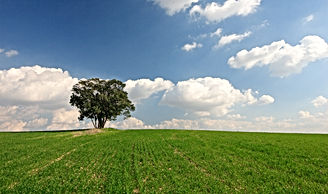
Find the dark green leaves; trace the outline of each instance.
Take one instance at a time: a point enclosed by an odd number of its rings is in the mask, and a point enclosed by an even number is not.
[[[102,80],[98,78],[93,78],[86,80],[81,80],[73,86],[72,93],[70,100],[70,104],[78,108],[80,113],[79,120],[83,120],[84,118],[88,118],[92,121],[95,128],[103,128],[108,120],[109,121],[116,120],[117,116],[122,115],[126,118],[131,116],[130,112],[135,110],[135,108],[131,101],[128,99],[127,92],[124,91],[125,84],[120,81],[115,79],[109,80]]]

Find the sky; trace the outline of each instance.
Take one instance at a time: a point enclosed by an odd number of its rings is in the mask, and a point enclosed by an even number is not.
[[[0,131],[11,131],[69,129],[92,127],[89,120],[78,121],[78,111],[68,104],[72,86],[83,78],[118,79],[126,83],[125,89],[136,106],[136,110],[129,119],[109,122],[107,126],[124,129],[186,129],[277,132],[328,133],[328,21],[328,1],[324,0],[274,0],[129,0],[111,1],[105,0],[85,1],[2,0],[0,7]]]

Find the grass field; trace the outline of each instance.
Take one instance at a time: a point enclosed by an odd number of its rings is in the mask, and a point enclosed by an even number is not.
[[[132,131],[105,130],[101,133],[77,132],[0,133],[0,193],[18,192],[22,193],[35,192],[41,193],[48,192],[84,192],[137,193],[160,192],[184,193],[199,192],[252,192],[285,192],[292,193],[299,192],[303,193],[328,192],[328,135],[282,134],[246,133],[195,131],[161,130],[142,130]]]

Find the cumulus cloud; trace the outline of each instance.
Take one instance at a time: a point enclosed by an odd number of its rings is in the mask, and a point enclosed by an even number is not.
[[[53,112],[53,116],[52,120],[51,125],[47,126],[47,129],[50,130],[57,130],[68,129],[87,128],[91,128],[93,127],[91,123],[92,122],[85,122],[87,121],[79,122],[78,120],[79,114],[78,110],[74,109],[70,109],[60,108],[62,109],[58,109]]]
[[[190,79],[185,81],[181,81],[177,83],[174,87],[172,87],[165,92],[162,98],[161,103],[172,107],[176,107],[186,111],[186,112],[195,114],[201,116],[222,116],[226,114],[231,111],[231,108],[238,104],[242,104],[244,105],[257,103],[258,99],[254,97],[251,88],[243,92],[233,87],[229,81],[224,79],[208,77],[204,77],[206,78]]]
[[[190,120],[178,119],[172,118],[174,119],[170,120],[164,121],[158,124],[154,125],[154,128],[159,129],[200,129],[200,127],[198,121],[194,120]]]
[[[69,98],[71,94],[71,90],[73,85],[79,80],[70,76],[68,72],[55,68],[49,68],[37,66],[28,67],[12,68],[8,70],[0,70],[0,130],[33,130],[46,129],[50,130],[57,129],[62,129],[85,128],[92,127],[90,121],[82,122],[78,121],[79,114],[77,110],[72,108],[69,104]],[[174,85],[171,81],[161,78],[157,78],[153,80],[147,79],[131,80],[125,81],[126,85],[125,90],[129,93],[129,97],[133,102],[138,103],[142,100],[150,97],[158,92],[166,90]],[[124,121],[125,124],[129,121]]]
[[[242,34],[236,34],[226,35],[221,37],[218,43],[215,47],[218,48],[224,46],[233,42],[236,41],[240,42],[241,41],[245,38],[251,35],[251,34],[250,30],[249,32],[246,32]]]
[[[199,15],[205,17],[208,21],[213,22],[219,22],[227,18],[234,16],[245,16],[255,12],[258,7],[261,3],[261,0],[226,0],[223,5],[219,4],[220,3],[213,2],[209,3],[203,8],[199,5],[197,5],[193,6],[189,13],[191,14],[189,15]]]
[[[188,8],[194,3],[196,3],[200,0],[152,0],[155,4],[159,5],[161,8],[165,9],[167,14],[171,16],[181,11],[185,11]]]
[[[20,53],[16,50],[8,50],[10,51],[6,51],[5,54],[7,57],[12,57],[17,55]]]
[[[322,97],[324,96],[318,96],[318,97],[314,99],[311,103],[316,107],[318,107],[328,104],[328,98]]]
[[[191,51],[196,48],[201,48],[203,45],[199,43],[194,42],[191,44],[186,44],[182,47],[180,48],[183,50],[187,52]]]
[[[16,68],[12,68],[8,70],[0,70],[0,77],[0,130],[17,130],[44,129],[48,127],[61,124],[64,128],[60,129],[68,129],[77,127],[79,122],[77,118],[78,115],[72,115],[72,110],[68,102],[71,91],[73,85],[78,82],[78,79],[70,76],[68,72],[58,68],[50,68],[38,66],[32,66]],[[59,120],[61,114],[58,112],[62,112],[62,119],[67,119],[61,121]],[[72,121],[74,116],[74,122]]]
[[[143,121],[138,119],[134,117],[130,117],[122,121],[109,122],[107,126],[111,128],[124,129],[149,129],[153,127],[150,125],[145,125]]]
[[[0,125],[0,130],[9,131],[22,131],[26,125],[27,123],[23,121],[19,120],[17,120],[13,119],[13,120],[1,122]]]
[[[2,53],[6,50],[0,48],[0,53]]]
[[[141,100],[146,99],[155,94],[161,91],[163,91],[173,87],[174,84],[170,81],[169,80],[165,80],[162,78],[157,78],[153,80],[147,79],[129,80],[125,82],[126,86],[124,89],[128,92],[129,99],[133,101],[135,103],[140,103]]]
[[[88,128],[93,126],[88,121],[82,122],[78,121],[79,114],[77,110],[70,107],[68,100],[71,93],[71,88],[79,80],[70,76],[68,72],[55,68],[49,68],[37,66],[28,67],[12,68],[8,70],[0,70],[0,130],[28,130]],[[241,91],[233,87],[228,80],[217,78],[208,77],[181,81],[174,85],[171,81],[158,78],[152,80],[148,79],[130,80],[126,81],[126,86],[125,90],[129,92],[129,98],[135,102],[139,102],[161,91],[165,92],[160,103],[179,108],[187,112],[202,116],[221,116],[225,115],[229,112],[237,105],[247,105],[256,104],[260,102],[267,102],[271,100],[262,100],[270,97],[256,97],[257,93],[250,89]],[[233,126],[227,121],[207,121],[197,122],[182,120],[174,120],[161,123],[154,125],[147,125],[142,121],[136,118],[128,118],[130,119],[110,123],[109,126],[117,128],[158,128],[165,127],[180,128],[183,122],[186,128],[191,128],[204,127],[206,122],[210,128],[219,123],[223,126]],[[227,116],[230,120],[239,120],[244,118],[243,116],[236,114]]]
[[[299,113],[298,113],[300,118],[305,119],[313,118],[315,116],[311,115],[311,113],[307,111],[299,111]]]
[[[31,120],[27,122],[26,128],[33,129],[41,129],[47,125],[48,123],[48,118],[36,118],[38,119]]]
[[[269,45],[254,48],[249,51],[245,50],[238,52],[236,56],[232,57],[228,60],[228,64],[233,68],[243,68],[247,70],[257,66],[261,67],[264,66],[269,66],[272,76],[285,77],[296,73],[300,73],[304,67],[305,67],[310,63],[328,57],[328,44],[321,37],[317,36],[307,36],[302,39],[298,45],[292,46],[284,41],[284,40],[273,42]]]
[[[274,103],[275,99],[271,96],[269,95],[264,95],[260,97],[259,100],[260,104],[270,104]]]
[[[49,109],[35,105],[30,106],[0,106],[0,110],[3,110],[2,114],[0,114],[0,131],[11,131],[34,130],[46,130],[44,129],[53,130],[53,129],[60,130],[81,128],[88,128],[92,127],[90,121],[84,121],[82,122],[78,121],[78,111],[70,108]]]
[[[0,97],[1,101],[0,104],[5,104],[26,105],[37,104],[41,106],[53,106],[57,108],[59,106],[63,106],[68,104],[68,100],[71,93],[72,86],[79,81],[77,78],[72,78],[67,71],[57,68],[49,68],[36,66],[29,67],[31,66],[16,68],[12,68],[8,70],[4,70],[0,71]]]
[[[25,115],[24,114],[20,108],[21,107],[15,106],[0,106],[0,130],[11,131],[21,131],[27,124],[28,123],[20,119],[21,115]]]

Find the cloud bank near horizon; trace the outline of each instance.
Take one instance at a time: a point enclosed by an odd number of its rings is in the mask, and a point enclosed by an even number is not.
[[[169,106],[183,111],[187,113],[185,118],[174,118],[151,125],[146,124],[141,120],[133,117],[123,121],[118,121],[109,123],[109,127],[125,128],[165,129],[163,128],[192,129],[217,129],[232,130],[255,129],[271,130],[276,129],[305,129],[313,123],[319,126],[325,125],[328,113],[311,113],[304,111],[299,113],[299,119],[303,120],[302,124],[296,124],[298,120],[288,120],[280,121],[270,117],[266,117],[248,118],[233,110],[237,107],[242,108],[246,106],[255,108],[261,105],[272,104],[276,100],[272,96],[267,94],[259,95],[259,92],[249,89],[241,90],[236,88],[227,80],[221,78],[205,77],[175,82],[161,78],[157,78],[153,80],[148,79],[126,80],[126,89],[129,93],[129,98],[140,106],[155,94],[159,94],[160,100],[159,104]],[[68,72],[58,68],[41,67],[42,66],[29,66],[0,71],[0,130],[13,131],[30,130],[87,128],[92,127],[91,123],[87,121],[79,122],[77,118],[79,114],[77,110],[72,108],[68,103],[72,86],[78,82],[79,78],[73,78]],[[315,107],[327,105],[327,98],[320,96],[311,101]],[[194,115],[196,119],[187,116]]]

